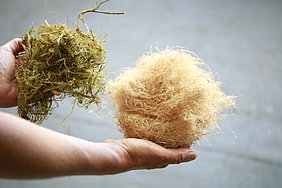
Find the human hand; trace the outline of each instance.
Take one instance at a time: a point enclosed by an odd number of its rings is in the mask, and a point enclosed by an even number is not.
[[[19,52],[23,50],[22,44],[22,40],[18,38],[16,38],[1,46],[0,47],[0,107],[9,107],[16,106],[17,104],[17,98],[18,92],[16,79],[15,75],[16,71],[16,65],[19,64],[19,60],[16,56]]]
[[[128,138],[124,138],[126,139],[107,140],[103,142],[112,150],[114,154],[110,156],[116,159],[107,159],[108,163],[104,169],[106,174],[118,173],[130,170],[141,169],[146,169],[163,168],[171,164],[178,164],[184,162],[188,162],[194,160],[197,156],[195,150],[189,149],[190,145],[185,147],[176,149],[167,149],[161,146],[149,141],[140,139]],[[106,170],[109,169],[109,171]]]

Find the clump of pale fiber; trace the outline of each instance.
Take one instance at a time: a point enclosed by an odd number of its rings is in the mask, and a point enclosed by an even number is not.
[[[154,53],[151,52],[144,55],[138,62],[136,67],[127,69],[114,81],[109,83],[108,91],[116,109],[116,116],[118,124],[125,137],[141,138],[149,140],[168,148],[176,148],[185,144],[191,144],[195,141],[200,139],[204,135],[215,132],[217,125],[217,120],[225,115],[226,109],[231,109],[234,104],[234,96],[226,96],[224,92],[220,90],[220,82],[215,81],[212,74],[204,62],[187,50],[174,48]]]

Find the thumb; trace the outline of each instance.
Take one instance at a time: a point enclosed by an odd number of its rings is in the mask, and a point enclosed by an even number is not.
[[[167,162],[171,164],[178,164],[184,162],[188,162],[196,159],[197,157],[197,155],[195,151],[191,149],[184,148],[181,148],[177,149],[169,149],[170,154],[168,155],[167,156]]]
[[[8,42],[3,46],[6,47],[7,50],[11,52],[15,55],[19,54],[17,53],[24,50],[23,49],[22,43],[23,43],[22,39],[18,38],[16,38]]]

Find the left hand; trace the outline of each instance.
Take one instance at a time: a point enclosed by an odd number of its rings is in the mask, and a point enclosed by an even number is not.
[[[15,56],[21,51],[23,51],[22,42],[23,42],[20,38],[16,38],[1,46],[0,47],[0,107],[12,107],[17,105],[17,98],[18,92],[16,78],[15,76],[16,72],[16,65],[19,64],[19,59]]]

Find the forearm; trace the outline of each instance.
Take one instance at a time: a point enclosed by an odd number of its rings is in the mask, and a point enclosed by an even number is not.
[[[13,178],[39,178],[68,175],[91,174],[99,174],[110,173],[111,166],[109,164],[119,164],[112,161],[118,159],[116,153],[106,146],[106,143],[93,143],[73,137],[61,134],[41,127],[17,117],[4,113],[0,112],[0,167],[0,177]]]
[[[170,149],[166,149],[152,142],[144,140],[131,138],[125,139],[111,140],[101,143],[94,143],[55,132],[39,126],[17,117],[4,113],[0,112],[0,178],[43,178],[59,176],[76,175],[92,175],[113,174],[135,169],[149,169],[166,167],[167,165],[190,161],[196,159],[196,152],[187,148]]]

